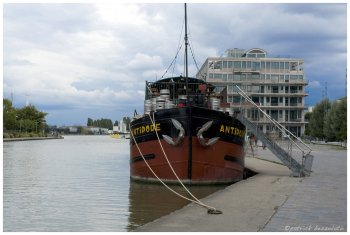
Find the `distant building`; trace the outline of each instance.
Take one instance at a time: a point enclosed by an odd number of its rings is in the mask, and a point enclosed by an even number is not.
[[[108,132],[108,128],[93,127],[89,127],[90,131],[94,134],[96,135],[100,135],[109,134]]]
[[[305,78],[303,67],[304,61],[303,59],[275,57],[268,57],[266,50],[256,48],[245,51],[237,48],[227,50],[224,57],[208,57],[195,77],[211,83],[217,87],[217,91],[220,92],[226,88],[226,97],[223,98],[230,106],[238,108],[240,105],[241,98],[234,88],[237,85],[250,96],[251,99],[262,109],[274,119],[282,124],[293,133],[297,136],[301,136],[305,130],[305,124],[304,115],[306,111],[304,108],[305,102],[304,100],[307,95],[305,91],[305,86],[309,83]],[[265,132],[270,131],[272,127],[266,118],[261,115],[259,115],[257,111],[252,109],[246,113],[247,118],[258,124],[259,128]]]
[[[118,126],[113,126],[113,133],[127,133],[127,127],[125,123],[124,124],[123,120],[120,120],[118,124]]]
[[[78,128],[75,126],[70,126],[69,129],[69,133],[77,133],[78,132]]]

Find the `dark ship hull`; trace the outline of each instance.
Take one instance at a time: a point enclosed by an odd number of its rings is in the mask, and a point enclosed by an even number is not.
[[[179,178],[183,183],[194,184],[206,184],[229,183],[235,182],[243,179],[244,163],[244,146],[245,126],[232,116],[224,112],[207,108],[192,105],[184,107],[180,107],[158,110],[154,112],[155,125],[151,123],[152,113],[131,121],[131,134],[135,139],[140,151],[138,149],[133,138],[130,138],[130,168],[131,178],[135,180],[150,181],[158,181],[145,163],[141,155],[141,152],[149,165],[159,178],[167,182],[178,182],[168,163],[161,148],[160,143],[163,147],[166,155]],[[157,138],[156,131],[160,139]]]

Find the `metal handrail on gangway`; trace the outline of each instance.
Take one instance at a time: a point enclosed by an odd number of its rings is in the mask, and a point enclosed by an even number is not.
[[[312,150],[309,146],[282,125],[275,120],[257,105],[241,88],[236,85],[237,91],[238,94],[245,99],[259,110],[277,129],[283,133],[284,137],[293,144],[301,151],[302,155],[302,160],[300,164],[292,155],[292,146],[287,151],[277,144],[272,140],[266,136],[266,134],[259,130],[255,124],[250,121],[241,113],[238,117],[246,126],[249,129],[273,152],[293,173],[294,176],[303,176],[310,175],[313,161],[313,156],[310,154]],[[298,144],[295,140],[299,140],[299,144]]]

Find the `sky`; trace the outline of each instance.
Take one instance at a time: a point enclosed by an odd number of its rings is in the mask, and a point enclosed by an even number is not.
[[[184,8],[182,3],[123,3],[102,2],[98,3],[3,3],[3,98],[12,98],[14,107],[23,107],[28,102],[41,111],[48,113],[46,120],[49,125],[86,125],[88,118],[96,119],[107,118],[113,121],[121,119],[126,116],[132,117],[135,109],[142,114],[146,81],[152,81],[161,78],[175,57],[179,44],[183,38]],[[190,3],[187,9],[190,41],[194,56],[199,67],[204,63],[207,57],[220,56],[229,48],[249,49],[258,48],[266,50],[269,56],[291,57],[304,59],[304,71],[309,83],[305,90],[310,94],[305,101],[307,106],[313,105],[321,100],[326,94],[330,101],[346,96],[347,36],[347,5],[341,3],[260,3]],[[164,76],[183,75],[183,51],[173,68]],[[195,76],[197,69],[190,53],[189,64],[189,76]]]

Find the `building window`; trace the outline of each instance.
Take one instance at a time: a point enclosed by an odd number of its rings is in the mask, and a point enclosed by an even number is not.
[[[279,69],[279,62],[272,62],[271,65],[271,69]]]
[[[258,79],[256,80],[260,79],[260,75],[258,74],[253,74],[252,77],[252,79]]]
[[[280,69],[284,69],[284,62],[279,62],[279,65]]]
[[[241,68],[241,62],[239,61],[234,61],[234,68]]]
[[[278,106],[278,98],[276,97],[271,97],[271,106]]]
[[[278,93],[278,86],[273,86],[271,87],[272,89],[272,93]]]
[[[260,62],[253,62],[253,69],[258,70],[260,70]]]
[[[261,86],[260,88],[260,92],[263,93],[264,93],[264,86]]]
[[[214,75],[214,79],[222,79],[222,74],[219,74],[215,73]]]
[[[247,61],[247,68],[250,69],[252,67],[251,62],[252,61]]]
[[[289,62],[285,62],[284,68],[287,70],[289,70]]]
[[[257,86],[252,86],[252,92],[257,93],[259,93],[259,88],[261,87]]]
[[[277,84],[279,76],[277,75],[271,75],[271,80],[272,82],[276,82]]]
[[[208,61],[208,65],[210,69],[221,69],[222,67],[222,61]]]

